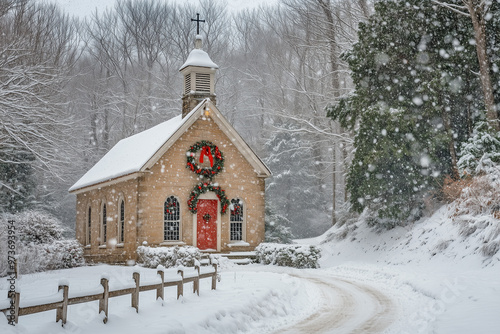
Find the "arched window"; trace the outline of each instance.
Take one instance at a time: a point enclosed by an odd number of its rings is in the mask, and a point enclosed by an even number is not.
[[[106,205],[105,202],[102,206],[102,219],[101,240],[101,244],[105,244],[107,241],[107,218]]]
[[[118,224],[118,243],[123,243],[124,241],[125,218],[125,204],[123,198],[120,202],[119,208],[119,212],[118,219],[119,217]]]
[[[91,244],[91,208],[89,205],[88,210],[87,224],[86,235],[86,244],[89,245]]]
[[[173,196],[167,198],[164,204],[164,241],[180,241],[180,207],[178,199]]]
[[[244,207],[243,202],[239,199],[232,199],[230,206],[230,241],[239,241],[243,240],[243,234],[244,212]]]

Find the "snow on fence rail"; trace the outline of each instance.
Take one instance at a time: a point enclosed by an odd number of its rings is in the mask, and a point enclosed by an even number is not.
[[[196,264],[193,272],[188,272],[183,269],[178,269],[177,273],[179,276],[165,280],[165,274],[163,268],[157,270],[158,277],[157,282],[148,282],[142,285],[140,283],[140,272],[133,272],[133,281],[136,283],[126,288],[115,290],[109,290],[109,278],[102,277],[100,282],[100,286],[89,294],[69,297],[69,283],[60,283],[56,294],[40,299],[40,304],[36,300],[29,300],[20,308],[20,292],[16,292],[10,300],[11,307],[0,310],[2,312],[6,314],[7,318],[14,316],[13,320],[17,325],[19,316],[33,314],[55,309],[56,311],[56,322],[61,320],[63,326],[67,320],[67,309],[69,305],[91,302],[92,301],[99,301],[99,313],[104,312],[105,316],[103,321],[106,323],[108,319],[108,299],[129,294],[131,295],[131,305],[138,313],[139,307],[139,293],[145,291],[156,290],[156,299],[160,298],[164,300],[164,287],[177,286],[177,300],[183,293],[183,288],[185,283],[193,282],[193,293],[199,294],[199,279],[212,278],[211,290],[216,290],[217,272],[217,263],[214,263],[211,268],[200,270],[200,266]],[[14,309],[14,314],[10,311]]]

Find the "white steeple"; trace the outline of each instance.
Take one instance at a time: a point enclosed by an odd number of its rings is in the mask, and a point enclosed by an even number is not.
[[[214,104],[216,103],[215,90],[215,75],[218,65],[214,63],[206,52],[202,48],[202,43],[203,41],[201,35],[196,35],[195,42],[195,47],[190,53],[185,63],[181,66],[180,71],[184,77],[183,98],[183,109],[182,111],[183,117],[189,113],[199,102],[208,97]]]

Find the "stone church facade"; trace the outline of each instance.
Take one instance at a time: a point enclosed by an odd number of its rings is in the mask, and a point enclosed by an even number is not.
[[[76,238],[84,246],[86,259],[95,262],[123,262],[136,259],[136,250],[139,245],[160,246],[192,245],[209,252],[248,251],[253,249],[264,240],[265,200],[265,179],[272,173],[216,108],[214,85],[217,66],[201,48],[201,38],[197,35],[196,46],[180,70],[184,77],[183,111],[181,115],[143,132],[120,141],[104,157],[69,189],[77,196]]]

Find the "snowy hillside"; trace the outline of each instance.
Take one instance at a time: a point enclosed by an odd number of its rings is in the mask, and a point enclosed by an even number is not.
[[[500,256],[498,252],[492,257],[484,256],[482,246],[493,237],[498,238],[498,221],[490,216],[483,217],[483,226],[465,237],[461,226],[450,218],[450,211],[456,208],[452,205],[446,205],[432,215],[412,225],[378,233],[363,223],[359,222],[348,227],[332,228],[320,237],[301,241],[307,243],[318,243],[322,245],[323,257],[320,262],[325,270],[351,278],[360,278],[390,285],[396,288],[411,287],[416,296],[425,296],[426,300],[417,308],[405,315],[406,320],[393,330],[397,333],[403,332],[403,328],[409,333],[497,333],[500,326]],[[487,223],[496,220],[496,224]]]

